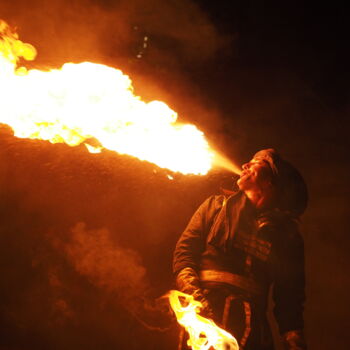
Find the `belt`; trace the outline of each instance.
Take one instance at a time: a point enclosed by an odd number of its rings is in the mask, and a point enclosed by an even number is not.
[[[200,273],[200,280],[203,282],[214,282],[223,283],[227,284],[231,286],[237,287],[251,294],[258,295],[263,294],[263,291],[260,285],[259,285],[253,280],[243,276],[231,273],[226,271],[212,270],[201,270]]]

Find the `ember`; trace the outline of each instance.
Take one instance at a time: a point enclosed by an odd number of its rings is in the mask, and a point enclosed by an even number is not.
[[[194,126],[177,123],[177,114],[164,103],[159,101],[143,102],[140,97],[134,95],[131,79],[117,69],[100,64],[85,62],[77,64],[67,63],[60,68],[48,71],[30,70],[17,66],[19,59],[33,60],[37,54],[34,47],[19,40],[4,21],[0,21],[0,93],[2,97],[2,109],[0,123],[10,125],[16,137],[47,140],[53,143],[65,143],[71,146],[85,144],[90,152],[99,152],[103,149],[113,150],[121,154],[128,154],[156,164],[161,167],[187,174],[206,174],[212,166],[214,154],[202,132]],[[92,145],[88,143],[90,139],[98,140]]]
[[[235,338],[231,334],[217,326],[214,322],[199,315],[200,310],[202,306],[200,302],[195,300],[192,296],[178,291],[172,290],[169,294],[169,301],[179,323],[185,328],[189,335],[188,345],[192,347],[193,350],[207,350],[212,347],[216,350],[238,350],[239,346]]]

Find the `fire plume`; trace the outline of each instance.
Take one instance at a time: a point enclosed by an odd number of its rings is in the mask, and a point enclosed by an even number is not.
[[[115,151],[121,154],[128,154],[156,164],[161,167],[186,174],[206,174],[211,168],[214,156],[202,132],[193,125],[177,123],[177,114],[162,101],[143,102],[139,96],[135,96],[130,78],[117,69],[100,64],[87,62],[77,64],[66,63],[59,69],[44,71],[35,69],[29,70],[17,66],[19,59],[32,60],[36,57],[36,50],[32,45],[22,42],[4,21],[0,21],[0,85],[1,107],[0,123],[6,124],[12,128],[16,137],[45,140],[55,143],[61,142],[73,146],[84,143],[90,152],[99,152],[103,149]],[[97,147],[95,142],[91,145],[91,139],[97,140]]]
[[[211,348],[218,350],[239,350],[239,346],[235,338],[231,334],[217,326],[213,321],[198,314],[202,306],[201,302],[194,300],[193,296],[172,289],[169,294],[169,301],[179,323],[185,328],[189,335],[188,344],[194,350],[207,350]]]

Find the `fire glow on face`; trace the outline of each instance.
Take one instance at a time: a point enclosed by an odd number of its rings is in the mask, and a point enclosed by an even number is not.
[[[164,103],[159,101],[143,102],[140,97],[134,95],[131,79],[119,70],[100,64],[85,62],[77,64],[67,63],[60,68],[47,71],[35,70],[27,70],[23,67],[17,67],[18,59],[34,60],[37,50],[31,45],[20,41],[5,22],[0,20],[0,85],[1,107],[0,123],[6,124],[12,128],[16,137],[45,140],[55,143],[65,143],[72,147],[84,143],[90,152],[96,153],[106,149],[133,156],[154,163],[160,167],[185,174],[205,174],[211,169],[215,153],[210,147],[202,132],[193,125],[177,123],[177,114]],[[88,144],[89,139],[96,139],[99,146]]]
[[[181,325],[185,328],[189,335],[188,344],[194,350],[207,350],[211,348],[218,350],[239,350],[239,346],[235,338],[231,334],[217,326],[214,322],[198,314],[202,306],[200,302],[195,300],[192,296],[172,289],[169,294],[169,301],[179,323]]]

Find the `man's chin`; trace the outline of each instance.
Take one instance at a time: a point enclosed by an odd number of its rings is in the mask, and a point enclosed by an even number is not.
[[[236,183],[239,189],[239,190],[243,190],[244,184],[244,180],[240,177],[237,181]]]
[[[250,188],[251,187],[251,183],[250,183],[249,179],[248,179],[244,176],[242,177],[241,177],[236,181],[238,182],[236,182],[239,189],[239,190],[244,191]]]

